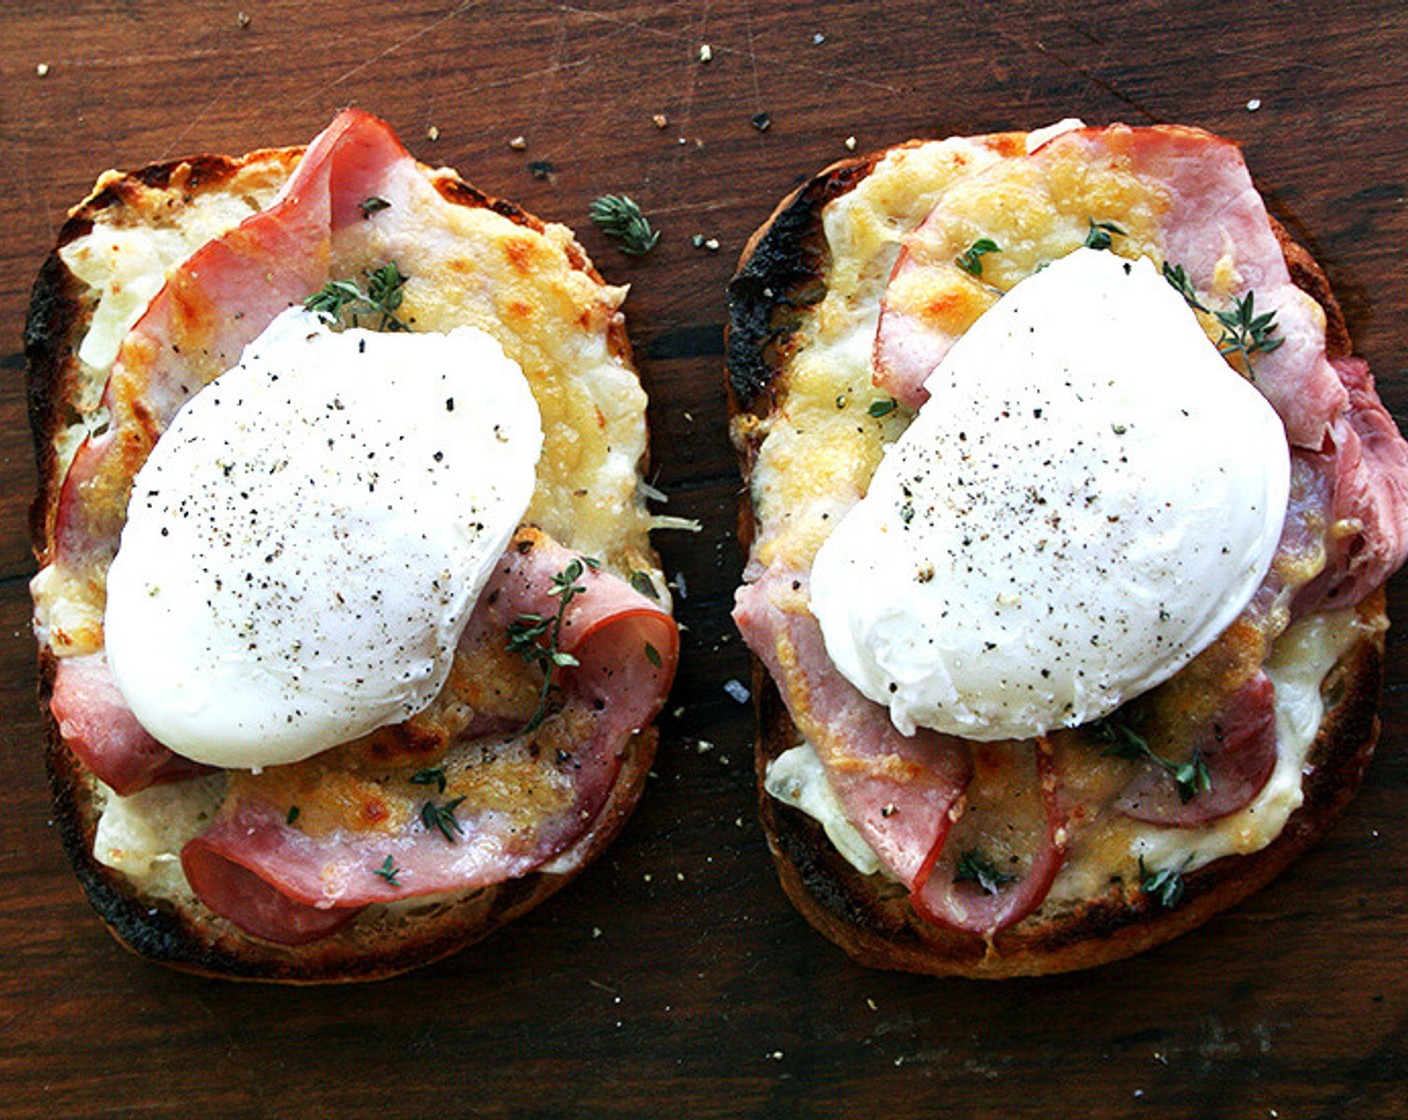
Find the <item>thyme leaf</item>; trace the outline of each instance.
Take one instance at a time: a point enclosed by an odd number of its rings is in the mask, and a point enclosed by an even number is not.
[[[1084,244],[1087,247],[1098,250],[1109,250],[1112,245],[1112,235],[1126,236],[1126,231],[1114,222],[1097,222],[1093,219],[1088,218],[1089,227]]]
[[[442,793],[446,790],[447,780],[446,773],[442,767],[432,767],[420,770],[409,778],[411,783],[422,785],[436,785],[438,793]]]
[[[410,327],[396,315],[402,303],[403,295],[402,288],[408,277],[400,272],[398,265],[393,261],[377,269],[366,271],[367,286],[365,290],[352,280],[334,280],[304,301],[304,308],[318,313],[327,323],[338,323],[346,313],[352,327],[361,327],[361,315],[379,315],[374,329],[390,332],[408,331]]]
[[[975,882],[985,894],[994,895],[1006,884],[1015,880],[1017,876],[999,871],[981,850],[975,848],[962,852],[955,869],[953,883]]]
[[[587,588],[577,583],[587,569],[597,567],[597,562],[584,558],[574,558],[559,572],[554,575],[549,593],[559,599],[556,614],[550,617],[534,613],[522,613],[508,625],[507,648],[530,664],[541,668],[543,675],[536,710],[524,728],[524,734],[535,732],[552,713],[553,669],[578,665],[577,659],[559,648],[561,630],[567,607],[576,596],[585,592]]]
[[[1165,279],[1183,298],[1188,305],[1195,310],[1208,313],[1208,309],[1199,299],[1182,265],[1174,265],[1166,261],[1162,266],[1162,272]]]
[[[388,855],[380,867],[374,868],[372,873],[382,878],[391,886],[401,886],[400,882],[397,877],[400,871],[395,865],[392,857]]]
[[[1249,290],[1243,297],[1235,300],[1232,309],[1213,313],[1224,331],[1218,343],[1219,352],[1225,355],[1240,354],[1249,373],[1251,369],[1251,355],[1257,353],[1271,353],[1284,343],[1284,338],[1271,338],[1272,333],[1277,330],[1276,312],[1272,311],[1257,315],[1254,308],[1254,291]]]
[[[895,411],[898,406],[898,402],[892,398],[873,401],[868,408],[868,414],[872,417],[877,418],[881,418]]]
[[[427,830],[438,830],[447,842],[457,843],[457,837],[464,833],[453,812],[466,798],[458,797],[438,806],[432,799],[425,802],[420,812],[420,818]]]
[[[981,258],[985,254],[1002,252],[1001,248],[992,239],[984,237],[976,240],[962,255],[955,259],[955,264],[961,269],[976,277],[981,276],[983,269]]]
[[[1135,761],[1147,759],[1161,768],[1173,780],[1180,799],[1185,804],[1198,794],[1212,790],[1211,774],[1200,750],[1195,749],[1190,759],[1182,763],[1168,761],[1154,751],[1137,728],[1139,720],[1137,716],[1115,712],[1090,724],[1090,729],[1097,741],[1107,744],[1102,755]]]
[[[1191,853],[1178,867],[1153,870],[1146,868],[1142,855],[1139,859],[1140,888],[1143,893],[1154,898],[1166,909],[1175,909],[1184,897],[1186,885],[1182,875],[1195,856]]]
[[[659,240],[659,231],[653,230],[636,202],[627,195],[606,195],[594,199],[589,205],[589,216],[608,236],[620,241],[620,250],[628,255],[642,255],[652,249]]]

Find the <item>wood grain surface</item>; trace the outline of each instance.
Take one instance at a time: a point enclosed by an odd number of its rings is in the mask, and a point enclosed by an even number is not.
[[[799,179],[836,158],[917,136],[1035,127],[1060,118],[1193,123],[1239,139],[1273,210],[1325,265],[1391,409],[1408,419],[1408,8],[1398,0],[1333,3],[886,3],[729,0],[533,2],[197,0],[183,2],[5,0],[0,10],[0,762],[0,1114],[10,1117],[472,1117],[835,1116],[1306,1118],[1408,1116],[1408,977],[1403,966],[1408,898],[1408,652],[1391,633],[1383,740],[1361,796],[1323,844],[1261,896],[1165,949],[1084,975],[988,985],[865,972],[812,932],[780,894],[753,811],[752,713],[723,690],[749,670],[727,615],[741,562],[732,536],[738,479],[726,441],[721,362],[724,285],[745,238]],[[652,401],[655,467],[671,513],[700,520],[700,534],[660,536],[668,568],[683,582],[684,658],[654,778],[639,812],[608,856],[541,909],[479,946],[419,973],[368,987],[295,990],[197,980],[141,962],[112,943],[82,899],[49,822],[34,686],[25,512],[35,483],[24,406],[21,334],[30,283],[64,215],[100,171],[184,155],[305,142],[348,103],[385,116],[422,160],[450,164],[488,191],[573,226],[610,280],[630,283],[629,325]],[[664,234],[656,251],[625,258],[585,220],[588,200],[606,192],[631,193]],[[1391,593],[1393,615],[1408,621],[1408,583]]]

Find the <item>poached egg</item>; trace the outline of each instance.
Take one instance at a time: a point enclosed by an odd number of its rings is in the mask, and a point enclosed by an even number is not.
[[[483,331],[462,326],[445,334],[332,330],[318,315],[295,307],[277,317],[245,350],[238,364],[201,390],[181,409],[135,478],[119,549],[107,575],[106,653],[118,688],[142,725],[159,741],[185,757],[225,768],[253,768],[297,761],[422,710],[443,687],[468,616],[532,497],[543,435],[538,408],[521,368]]]
[[[868,698],[888,707],[895,727],[908,736],[921,726],[977,740],[1021,739],[1095,719],[1166,680],[1216,639],[1247,605],[1271,566],[1289,496],[1290,455],[1282,423],[1266,399],[1222,358],[1183,299],[1147,262],[1082,247],[1019,283],[956,342],[925,383],[931,397],[883,459],[864,498],[851,508],[815,556],[810,603],[837,669]]]

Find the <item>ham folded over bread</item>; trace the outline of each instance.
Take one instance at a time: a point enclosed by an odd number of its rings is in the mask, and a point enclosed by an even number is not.
[[[1104,812],[1166,828],[1194,829],[1244,809],[1265,786],[1277,762],[1275,688],[1262,668],[1276,639],[1295,618],[1326,608],[1354,606],[1396,571],[1408,553],[1408,447],[1379,400],[1364,361],[1327,356],[1326,311],[1295,284],[1285,251],[1235,144],[1195,129],[1114,127],[1059,130],[1022,152],[1009,136],[978,137],[958,163],[972,165],[943,181],[931,212],[903,237],[880,310],[871,359],[875,384],[911,410],[930,398],[924,383],[956,339],[1009,288],[1041,265],[1022,226],[1024,215],[1042,214],[1068,253],[1105,223],[1119,254],[1149,256],[1172,280],[1181,274],[1211,336],[1218,328],[1214,313],[1254,294],[1256,313],[1274,312],[1278,343],[1248,362],[1243,353],[1228,360],[1264,394],[1284,423],[1293,463],[1291,497],[1278,552],[1264,583],[1236,623],[1179,677],[1137,701],[1138,716],[1168,734],[1178,756],[1154,759],[1127,752],[1123,779],[1093,806],[1063,788],[1063,767],[1084,766],[1110,741],[1085,728],[1055,733],[1060,743],[980,745],[922,730],[907,741],[891,726],[886,708],[862,697],[829,661],[807,599],[808,573],[774,543],[777,524],[760,522],[734,617],[745,639],[774,680],[798,732],[816,749],[847,819],[872,846],[886,874],[908,888],[915,912],[935,923],[991,936],[1039,908],[1061,867],[1070,825]],[[992,875],[976,876],[965,836],[994,837],[1002,811],[1012,813],[1010,855]],[[974,226],[972,200],[1000,196],[1012,236],[977,260],[966,252],[991,232]],[[816,505],[834,525],[858,497],[837,489]],[[1083,181],[1099,172],[1098,190]]]

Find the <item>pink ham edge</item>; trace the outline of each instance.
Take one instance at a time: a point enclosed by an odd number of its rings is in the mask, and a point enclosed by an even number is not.
[[[924,729],[907,739],[893,727],[887,710],[866,698],[836,671],[827,655],[819,624],[806,608],[804,578],[773,572],[739,589],[734,618],[748,645],[769,670],[794,721],[821,756],[830,783],[851,821],[886,868],[908,886],[920,877],[928,854],[943,842],[950,825],[950,813],[972,777],[967,748],[960,740]],[[897,770],[909,775],[906,781],[897,781],[890,775]]]
[[[1037,846],[1025,874],[1015,882],[1004,884],[991,896],[975,883],[954,881],[960,853],[950,852],[942,839],[928,855],[921,875],[911,887],[911,903],[918,915],[933,923],[987,936],[1013,925],[1037,909],[1046,898],[1066,856],[1065,816],[1060,806],[1058,777],[1049,746],[1041,742],[1032,746],[1035,779],[1039,786],[1044,820]]]
[[[118,794],[127,796],[155,784],[181,780],[211,772],[209,767],[181,757],[154,739],[138,722],[115,685],[103,653],[64,658],[58,661],[50,708],[63,741],[83,765]]]
[[[1243,809],[1262,791],[1276,766],[1277,752],[1274,684],[1262,671],[1229,699],[1224,709],[1197,738],[1193,747],[1201,753],[1211,778],[1210,788],[1183,802],[1171,775],[1152,763],[1146,763],[1118,798],[1115,808],[1125,816],[1146,823],[1175,828],[1195,828]]]
[[[560,648],[578,658],[579,666],[562,671],[559,681],[568,705],[592,720],[593,733],[573,749],[570,776],[577,793],[571,805],[539,820],[528,839],[488,812],[476,818],[463,810],[456,816],[463,831],[453,844],[415,819],[397,835],[337,832],[314,838],[289,825],[282,810],[255,796],[226,803],[207,831],[187,844],[181,855],[188,879],[206,904],[247,931],[273,941],[292,943],[317,937],[318,921],[306,913],[349,915],[368,904],[484,886],[524,875],[563,852],[591,828],[615,785],[629,736],[650,724],[668,694],[678,657],[678,629],[670,615],[616,577],[587,570],[579,582],[588,589],[569,605]],[[510,548],[482,596],[466,634],[504,636],[509,621],[523,613],[554,614],[558,600],[549,594],[553,578],[576,554],[544,539],[527,553]],[[389,857],[397,871],[397,886],[372,873]],[[504,751],[528,749],[526,738],[496,743]],[[338,926],[329,918],[328,933]]]

